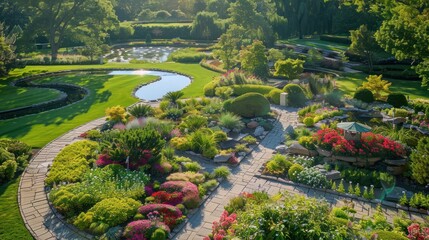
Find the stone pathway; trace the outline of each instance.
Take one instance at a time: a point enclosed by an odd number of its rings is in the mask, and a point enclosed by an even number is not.
[[[212,193],[204,204],[195,212],[181,231],[173,239],[201,239],[211,233],[212,221],[217,221],[229,199],[236,196],[242,192],[265,191],[272,194],[282,191],[303,194],[313,197],[324,198],[333,205],[344,205],[339,196],[322,191],[316,191],[312,189],[290,185],[260,178],[258,172],[264,163],[271,157],[276,146],[284,140],[284,129],[290,125],[294,126],[298,125],[296,109],[279,107],[275,107],[281,114],[280,118],[273,129],[255,150],[236,167],[232,170],[232,174],[227,181],[223,181],[217,189]],[[36,239],[87,239],[92,237],[83,233],[67,223],[57,215],[49,205],[44,185],[44,180],[48,171],[48,167],[62,148],[78,139],[79,135],[104,123],[105,119],[98,119],[75,129],[56,139],[44,147],[32,160],[22,176],[18,193],[18,198],[21,214],[27,228]],[[354,200],[355,208],[357,212],[356,217],[372,216],[376,205]],[[390,219],[399,212],[394,208],[383,208]],[[417,214],[410,214],[411,218],[423,220],[424,216]]]
[[[295,194],[303,194],[310,197],[324,198],[333,206],[340,206],[345,205],[344,198],[337,195],[304,187],[291,185],[258,177],[260,169],[265,162],[273,156],[274,149],[284,140],[284,130],[287,126],[291,125],[295,127],[298,123],[296,109],[276,107],[282,114],[279,120],[272,131],[265,138],[254,152],[240,163],[240,165],[233,169],[228,181],[223,181],[220,185],[190,219],[183,229],[173,238],[182,240],[201,239],[212,232],[212,225],[213,221],[218,221],[224,209],[224,205],[228,204],[229,200],[243,192],[265,191],[270,194],[274,194],[285,191]],[[372,216],[375,211],[377,204],[353,200],[354,207],[357,212],[355,218],[361,218],[365,216]],[[398,210],[394,208],[383,207],[383,210],[387,217],[388,221],[392,222],[393,217],[398,214]],[[407,213],[411,219],[422,221],[426,216],[415,213]],[[345,199],[350,201],[350,198]]]
[[[18,202],[20,207],[20,211],[24,222],[27,228],[36,239],[85,239],[91,237],[82,233],[72,226],[68,224],[58,217],[50,207],[45,190],[44,180],[48,171],[48,167],[59,152],[66,146],[77,140],[79,135],[104,123],[106,121],[102,118],[88,123],[71,131],[49,143],[34,156],[25,171],[22,175],[20,185],[18,191]]]

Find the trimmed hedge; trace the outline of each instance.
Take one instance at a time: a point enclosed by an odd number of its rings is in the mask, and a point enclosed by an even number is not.
[[[387,102],[391,105],[396,108],[399,108],[403,106],[407,106],[408,104],[408,102],[404,94],[398,93],[392,93],[388,95]]]
[[[275,87],[263,85],[246,84],[244,85],[234,85],[230,86],[233,90],[233,95],[236,96],[240,96],[244,94],[253,92],[254,93],[258,93],[264,95],[266,95],[270,93],[271,91],[276,89]]]
[[[354,98],[362,101],[367,103],[371,103],[375,101],[374,95],[373,94],[370,90],[366,89],[360,89],[356,91],[354,95]]]
[[[267,98],[261,94],[257,93],[246,93],[234,99],[228,100],[224,102],[224,106],[225,110],[232,112],[243,117],[252,117],[263,116],[268,114],[270,110],[270,104]]]
[[[215,88],[216,88],[218,84],[218,80],[214,80],[210,82],[205,85],[203,89],[204,93],[205,96],[210,97],[214,97],[215,95]]]
[[[171,39],[175,38],[188,39],[192,39],[190,35],[191,27],[191,25],[164,25],[166,26],[158,25],[159,26],[149,25],[140,24],[138,25],[133,25],[134,29],[134,34],[132,38],[135,39],[145,39],[148,34],[150,34],[153,40],[154,39]]]
[[[193,48],[185,48],[176,51],[170,54],[168,58],[169,61],[172,61],[182,63],[198,63],[202,61],[204,59],[210,57],[210,56],[202,52],[198,52],[197,49]]]
[[[281,93],[283,93],[284,92],[280,89],[274,88],[276,89],[272,89],[266,96],[271,103],[278,105],[280,105],[280,97]]]
[[[320,38],[320,40],[332,42],[343,44],[351,44],[351,41],[349,37],[345,36],[326,35],[321,35]]]
[[[288,105],[295,107],[301,107],[305,106],[307,99],[307,98],[304,91],[299,85],[295,84],[287,84],[283,89],[284,92],[288,93]]]

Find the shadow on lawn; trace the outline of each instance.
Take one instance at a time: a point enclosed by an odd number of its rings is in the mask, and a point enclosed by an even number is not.
[[[0,122],[0,136],[16,138],[24,136],[31,130],[32,126],[41,124],[46,126],[54,124],[59,125],[71,120],[80,115],[88,113],[93,105],[101,103],[108,102],[113,93],[109,90],[100,91],[105,88],[105,84],[114,76],[86,75],[72,75],[70,76],[63,76],[47,78],[42,80],[36,80],[35,83],[65,83],[78,85],[89,89],[90,94],[80,101],[62,108],[14,119],[12,119]],[[6,130],[2,125],[9,127]]]

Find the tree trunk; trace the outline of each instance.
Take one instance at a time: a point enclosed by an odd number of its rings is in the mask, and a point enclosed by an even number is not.
[[[56,43],[51,42],[50,44],[51,46],[51,60],[52,62],[56,62],[58,57],[58,55],[59,45]]]

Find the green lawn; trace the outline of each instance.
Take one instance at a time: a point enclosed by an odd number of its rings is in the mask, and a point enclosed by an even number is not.
[[[417,81],[409,81],[393,79],[384,78],[392,83],[389,91],[395,92],[399,92],[409,96],[412,99],[418,98],[429,99],[429,90],[426,88],[421,86],[421,82]],[[358,87],[360,87],[365,80],[368,75],[363,73],[352,73],[354,74],[346,73],[348,74],[342,73],[339,79],[336,81],[339,88],[343,93],[351,95],[355,92]]]
[[[19,139],[36,148],[42,147],[52,140],[68,131],[85,123],[103,116],[106,108],[115,105],[129,106],[138,100],[132,96],[133,89],[143,83],[154,80],[154,77],[128,76],[90,75],[81,76],[72,75],[56,78],[50,78],[49,81],[55,81],[72,83],[87,87],[91,90],[91,95],[83,101],[63,108],[42,113],[8,120],[0,121],[0,137],[7,137]],[[193,78],[192,83],[184,89],[185,97],[203,96],[203,86],[218,74],[200,67],[198,64],[157,63],[149,64],[121,64],[114,63],[105,65],[65,66],[48,66],[44,67],[36,66],[30,66],[23,69],[16,70],[11,74],[15,76],[28,72],[35,73],[41,69],[49,71],[55,71],[75,69],[104,68],[158,69],[179,72],[188,75]],[[4,100],[0,96],[0,100]]]
[[[60,91],[52,89],[36,88],[19,88],[2,84],[4,85],[0,85],[0,90],[2,102],[0,105],[0,111],[2,111],[20,107],[28,106],[34,104],[40,103],[56,99],[60,96]]]
[[[281,40],[277,41],[280,43],[296,45],[301,45],[313,48],[318,48],[324,50],[330,50],[332,51],[343,52],[347,50],[349,46],[346,44],[342,44],[333,42],[323,41],[324,40],[306,38],[302,39],[294,38],[296,39]]]
[[[20,178],[16,178],[6,184],[0,185],[0,239],[5,240],[21,240],[32,239],[31,235],[26,228],[23,222],[21,217],[17,200],[17,191],[19,186],[19,182]]]

